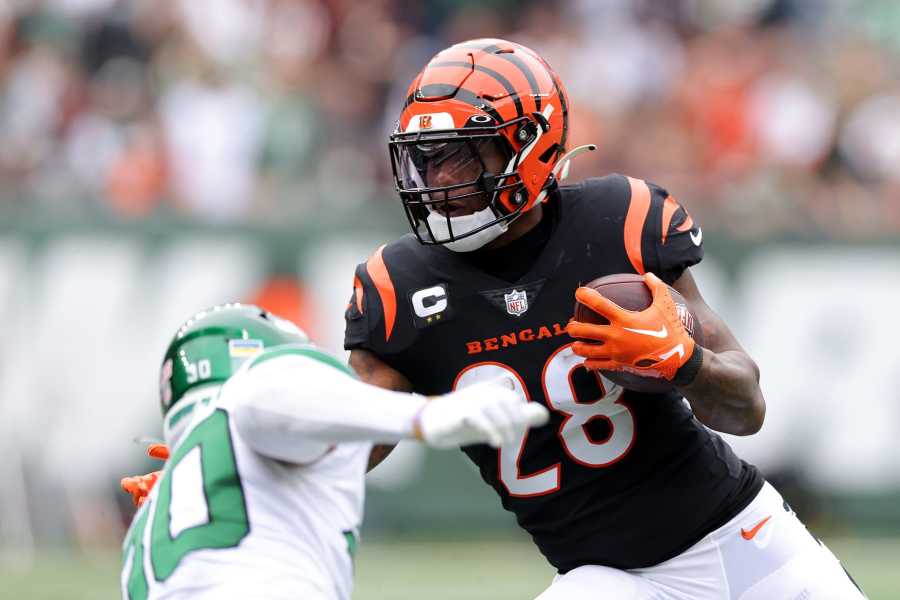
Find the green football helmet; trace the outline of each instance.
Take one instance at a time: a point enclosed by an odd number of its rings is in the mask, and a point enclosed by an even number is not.
[[[291,322],[252,305],[231,303],[216,306],[200,312],[189,319],[180,327],[167,348],[160,373],[160,396],[161,408],[164,416],[187,392],[195,388],[212,384],[222,384],[237,371],[246,360],[260,354],[264,349],[285,344],[309,343],[309,338],[303,331]]]

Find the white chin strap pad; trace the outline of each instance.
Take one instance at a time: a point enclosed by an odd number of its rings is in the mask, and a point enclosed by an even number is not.
[[[443,244],[449,249],[455,252],[468,252],[476,250],[487,244],[506,232],[508,223],[497,223],[469,236]],[[493,221],[498,218],[489,206],[470,214],[449,218],[454,236],[461,236],[473,231]],[[446,216],[431,210],[426,220],[437,242],[451,237]]]

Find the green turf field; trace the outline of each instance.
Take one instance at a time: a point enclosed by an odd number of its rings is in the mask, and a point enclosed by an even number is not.
[[[357,564],[357,589],[354,600],[460,600],[528,600],[549,584],[553,572],[527,541],[489,540],[450,542],[403,540],[399,541],[367,541],[360,547]],[[59,552],[40,555],[33,568],[11,568],[0,564],[0,597],[4,600],[110,600],[118,598],[118,555],[111,553],[98,553],[76,559]],[[895,600],[900,598],[900,540],[831,539],[828,543],[873,600]]]

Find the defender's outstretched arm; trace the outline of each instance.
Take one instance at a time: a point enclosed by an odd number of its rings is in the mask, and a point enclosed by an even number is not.
[[[222,392],[236,395],[234,416],[237,429],[253,449],[269,457],[296,463],[308,462],[322,455],[332,443],[370,441],[394,443],[403,439],[419,439],[430,445],[443,448],[478,443],[487,443],[498,446],[513,439],[528,427],[546,422],[546,410],[538,404],[529,403],[515,392],[511,381],[501,379],[476,385],[430,400],[420,395],[386,390],[364,383],[329,365],[303,355],[286,355],[260,364],[237,376]]]

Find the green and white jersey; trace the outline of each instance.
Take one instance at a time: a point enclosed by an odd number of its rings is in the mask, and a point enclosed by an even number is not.
[[[125,600],[285,599],[324,600],[349,600],[352,589],[352,560],[364,505],[364,477],[371,443],[347,442],[325,446],[316,458],[302,465],[270,458],[252,447],[235,422],[235,407],[249,388],[240,382],[261,365],[275,366],[279,361],[290,362],[291,370],[307,369],[310,378],[328,375],[328,386],[360,386],[345,365],[309,345],[275,348],[252,359],[222,386],[202,387],[189,393],[168,412],[166,432],[171,455],[156,486],[134,518],[123,545],[122,595]]]

